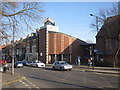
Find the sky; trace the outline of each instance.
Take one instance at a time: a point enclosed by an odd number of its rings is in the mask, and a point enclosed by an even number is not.
[[[90,16],[91,13],[95,15],[97,15],[99,8],[108,8],[108,9],[112,7],[113,6],[113,2],[45,2],[43,5],[45,10],[44,17],[43,21],[44,20],[48,17],[50,17],[56,22],[56,26],[60,27],[59,28],[59,31],[66,34],[76,37],[84,41],[90,41],[94,43],[96,42],[95,35],[96,37],[96,32],[93,31],[93,28],[90,28],[90,25],[93,21],[94,23],[95,17]],[[38,26],[35,27],[37,28],[42,27],[40,26],[42,25],[38,25]]]
[[[90,16],[90,14],[92,14],[97,15],[97,14],[99,11],[99,9],[104,9],[104,8],[108,9],[113,7],[113,3],[116,3],[114,2],[42,2],[43,8],[46,11],[43,14],[43,18],[40,24],[36,23],[34,27],[34,24],[33,26],[31,25],[34,30],[35,31],[30,31],[24,32],[25,34],[20,36],[19,38],[15,38],[18,40],[20,39],[20,37],[24,38],[26,38],[27,35],[32,33],[35,32],[36,32],[36,28],[39,28],[43,26],[43,24],[44,20],[45,20],[49,17],[51,17],[55,22],[57,27],[58,25],[59,29],[59,32],[61,32],[72,36],[80,39],[84,41],[92,43],[96,43],[96,39],[95,37],[97,33],[94,30],[96,29],[90,28],[90,24],[93,22],[95,22],[95,17]]]

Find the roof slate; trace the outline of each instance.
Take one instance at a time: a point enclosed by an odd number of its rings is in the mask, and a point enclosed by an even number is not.
[[[104,24],[101,28],[97,35],[95,36],[98,37],[104,37],[108,35],[110,36],[108,37],[118,37],[118,35],[120,31],[120,15],[116,15],[118,16],[115,16],[107,18],[107,19]]]

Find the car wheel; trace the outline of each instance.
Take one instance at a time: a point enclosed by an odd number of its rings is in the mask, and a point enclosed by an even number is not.
[[[64,68],[60,67],[60,70],[63,71],[63,69]]]
[[[70,72],[72,69],[69,69]]]
[[[35,66],[38,68],[38,65]]]
[[[54,65],[53,68],[54,69],[55,69]]]

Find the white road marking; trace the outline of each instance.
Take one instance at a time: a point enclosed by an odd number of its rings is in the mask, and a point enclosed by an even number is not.
[[[25,80],[35,87],[36,88],[40,88],[38,87],[27,79],[23,79]]]
[[[24,82],[21,80],[19,81],[24,85],[29,88],[32,88],[28,86],[30,85],[28,85]]]

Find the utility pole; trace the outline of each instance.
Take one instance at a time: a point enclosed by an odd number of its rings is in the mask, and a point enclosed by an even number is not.
[[[14,43],[15,35],[15,28],[16,30],[15,25],[16,25],[15,20],[15,16],[13,16],[13,38],[12,42],[13,40],[12,44],[13,48],[12,49],[12,72],[11,70],[13,76],[14,74],[14,63],[15,59],[14,61],[15,57],[15,53],[14,49],[15,49]],[[15,12],[15,6],[14,8],[14,14]]]

